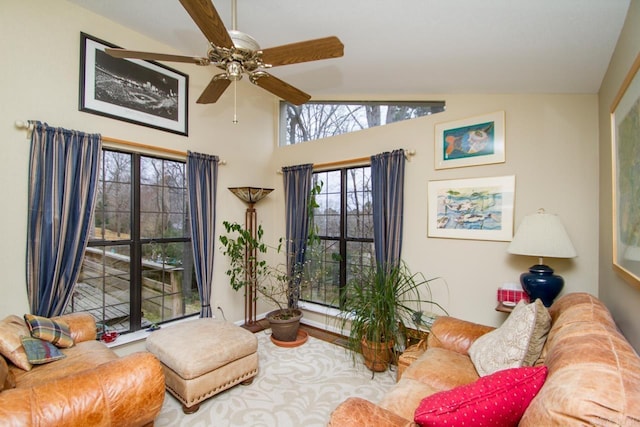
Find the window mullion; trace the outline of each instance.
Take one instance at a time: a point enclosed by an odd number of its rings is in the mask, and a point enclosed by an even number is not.
[[[342,307],[344,304],[346,296],[347,268],[347,240],[346,242],[347,231],[347,169],[341,169],[340,179],[341,177],[341,194],[340,223],[340,238],[339,242],[340,250],[340,282],[339,286],[340,306]]]
[[[141,202],[141,195],[140,186],[141,182],[140,163],[140,154],[132,154],[132,197],[131,234],[130,291],[130,330],[135,331],[141,329],[142,313],[141,305],[142,305],[141,287],[142,281],[142,248],[140,226],[141,220],[140,216]]]

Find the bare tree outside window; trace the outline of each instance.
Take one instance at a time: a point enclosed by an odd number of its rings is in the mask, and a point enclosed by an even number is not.
[[[103,149],[94,225],[73,296],[66,312],[86,311],[92,314],[100,325],[121,332],[139,330],[150,325],[199,313],[200,303],[194,274],[188,215],[185,162]]]
[[[444,111],[445,107],[445,101],[369,101],[363,102],[323,101],[309,102],[298,106],[282,101],[280,105],[280,145],[290,145],[324,138],[424,116]]]
[[[370,166],[315,172],[313,176],[313,186],[321,184],[321,191],[315,195],[316,207],[313,213],[313,227],[316,236],[306,253],[304,276],[301,300],[339,308],[345,297],[346,283],[362,271],[375,265],[375,258],[373,242],[373,230],[371,184],[371,171]]]

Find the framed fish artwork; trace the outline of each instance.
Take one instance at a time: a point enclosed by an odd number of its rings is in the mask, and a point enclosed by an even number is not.
[[[511,241],[513,234],[513,222],[515,183],[515,175],[495,177],[428,181],[428,237],[480,240],[505,241]]]
[[[505,111],[498,111],[489,114],[443,123],[435,124],[435,169],[442,169],[500,163],[505,162]]]

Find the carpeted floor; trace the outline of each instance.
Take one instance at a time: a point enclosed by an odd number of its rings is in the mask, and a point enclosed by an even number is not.
[[[331,412],[341,402],[349,396],[359,396],[375,402],[379,401],[395,382],[395,370],[376,374],[373,379],[371,374],[359,360],[354,366],[352,356],[343,347],[312,337],[303,346],[292,348],[277,347],[270,341],[268,332],[258,332],[259,373],[250,386],[238,385],[202,403],[198,412],[190,415],[183,414],[180,404],[167,393],[162,410],[155,423],[156,427],[168,426],[263,427],[304,427],[326,426]]]

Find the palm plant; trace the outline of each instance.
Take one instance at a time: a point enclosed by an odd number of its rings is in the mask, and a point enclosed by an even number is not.
[[[363,271],[361,275],[347,284],[347,293],[342,314],[339,318],[342,331],[349,330],[349,347],[355,352],[361,352],[365,359],[365,365],[373,371],[384,371],[395,355],[391,348],[402,340],[402,333],[408,325],[415,324],[423,317],[422,306],[426,304],[436,307],[446,314],[446,311],[436,302],[432,300],[430,285],[436,279],[426,279],[422,273],[412,273],[403,261],[397,265],[389,267],[374,267]],[[422,297],[427,294],[427,298]]]

